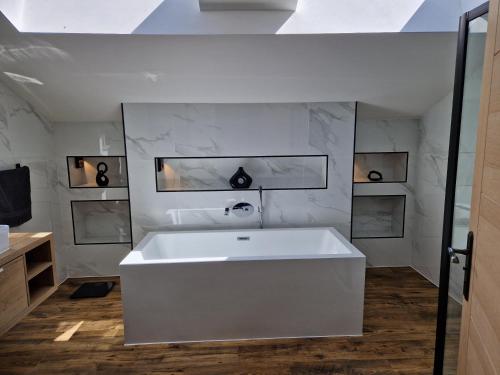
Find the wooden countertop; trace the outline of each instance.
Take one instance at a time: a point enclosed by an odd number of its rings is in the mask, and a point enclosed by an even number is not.
[[[10,245],[9,249],[1,253],[0,254],[0,264],[4,264],[12,260],[36,247],[45,242],[52,240],[52,232],[39,232],[37,233],[9,233],[9,239]]]

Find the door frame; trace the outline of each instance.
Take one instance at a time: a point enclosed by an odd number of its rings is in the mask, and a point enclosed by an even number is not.
[[[474,9],[465,13],[460,17],[457,47],[453,95],[451,123],[448,157],[443,226],[443,233],[441,251],[438,307],[435,348],[434,365],[434,375],[442,375],[443,371],[449,294],[450,260],[447,247],[451,244],[453,227],[453,217],[452,213],[455,205],[455,194],[459,149],[465,74],[467,49],[468,27],[469,22],[488,13],[489,7],[489,3],[487,2]]]

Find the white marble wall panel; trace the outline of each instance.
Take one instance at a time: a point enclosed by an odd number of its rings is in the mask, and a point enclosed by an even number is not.
[[[118,264],[130,250],[129,244],[83,245],[74,245],[71,205],[71,200],[101,200],[128,199],[127,188],[69,189],[66,155],[99,155],[108,156],[125,154],[122,123],[116,122],[112,123],[55,123],[55,160],[57,168],[57,190],[61,222],[61,237],[60,250],[67,277],[77,277],[118,275]],[[113,228],[115,222],[110,220],[109,223],[101,223]]]
[[[419,123],[420,136],[417,163],[417,172],[415,224],[415,235],[413,244],[411,265],[420,273],[436,285],[439,283],[440,263],[446,182],[450,128],[451,120],[452,93],[450,93],[428,110]]]
[[[149,231],[174,229],[241,228],[254,228],[258,226],[258,213],[243,219],[233,215],[225,216],[223,209],[239,201],[246,201],[258,207],[258,193],[254,191],[201,192],[164,192],[156,193],[154,157],[205,156],[239,156],[321,154],[329,154],[329,185],[327,190],[264,191],[264,220],[267,227],[302,226],[335,226],[348,238],[350,234],[352,168],[354,131],[354,103],[299,103],[295,104],[125,104],[124,109],[129,171],[133,232],[135,244]]]
[[[35,112],[31,105],[19,97],[0,81],[0,170],[15,168],[16,163],[28,166],[30,170],[32,209],[32,219],[18,227],[10,229],[14,232],[48,231],[55,232],[56,246],[56,254],[59,267],[59,277],[63,279],[66,275],[60,263],[59,234],[58,228],[59,218],[59,204],[55,187],[57,183],[55,164],[53,158],[54,138],[54,129],[52,124]]]
[[[411,262],[411,256],[413,236],[415,203],[416,168],[419,128],[417,119],[390,119],[386,120],[358,119],[356,127],[356,152],[408,152],[408,178],[406,183],[354,184],[354,195],[406,195],[406,203],[404,225],[404,238],[388,238],[356,239],[352,243],[359,248],[367,257],[367,265],[372,267],[395,266],[408,266]],[[367,220],[367,225],[371,224]]]

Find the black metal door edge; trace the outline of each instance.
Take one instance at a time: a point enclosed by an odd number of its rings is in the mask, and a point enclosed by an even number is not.
[[[449,290],[450,260],[448,250],[452,237],[453,215],[451,215],[455,202],[455,193],[460,135],[465,73],[466,54],[467,50],[468,24],[472,20],[482,16],[488,12],[488,2],[466,13],[460,17],[457,49],[451,123],[448,158],[444,215],[439,288],[438,311],[436,331],[434,366],[433,375],[442,375],[443,371],[447,315],[448,294]]]

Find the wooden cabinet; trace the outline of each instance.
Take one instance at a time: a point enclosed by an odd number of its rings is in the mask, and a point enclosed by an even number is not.
[[[27,314],[51,295],[57,288],[56,280],[53,241],[51,233],[14,233],[9,236],[10,249],[0,254],[0,335],[12,327]]]
[[[10,325],[14,324],[17,318],[23,314],[28,307],[28,298],[26,280],[24,270],[24,265],[22,257],[19,257],[14,260],[1,266],[0,269],[0,315],[1,319],[0,324],[0,332],[10,327]]]

